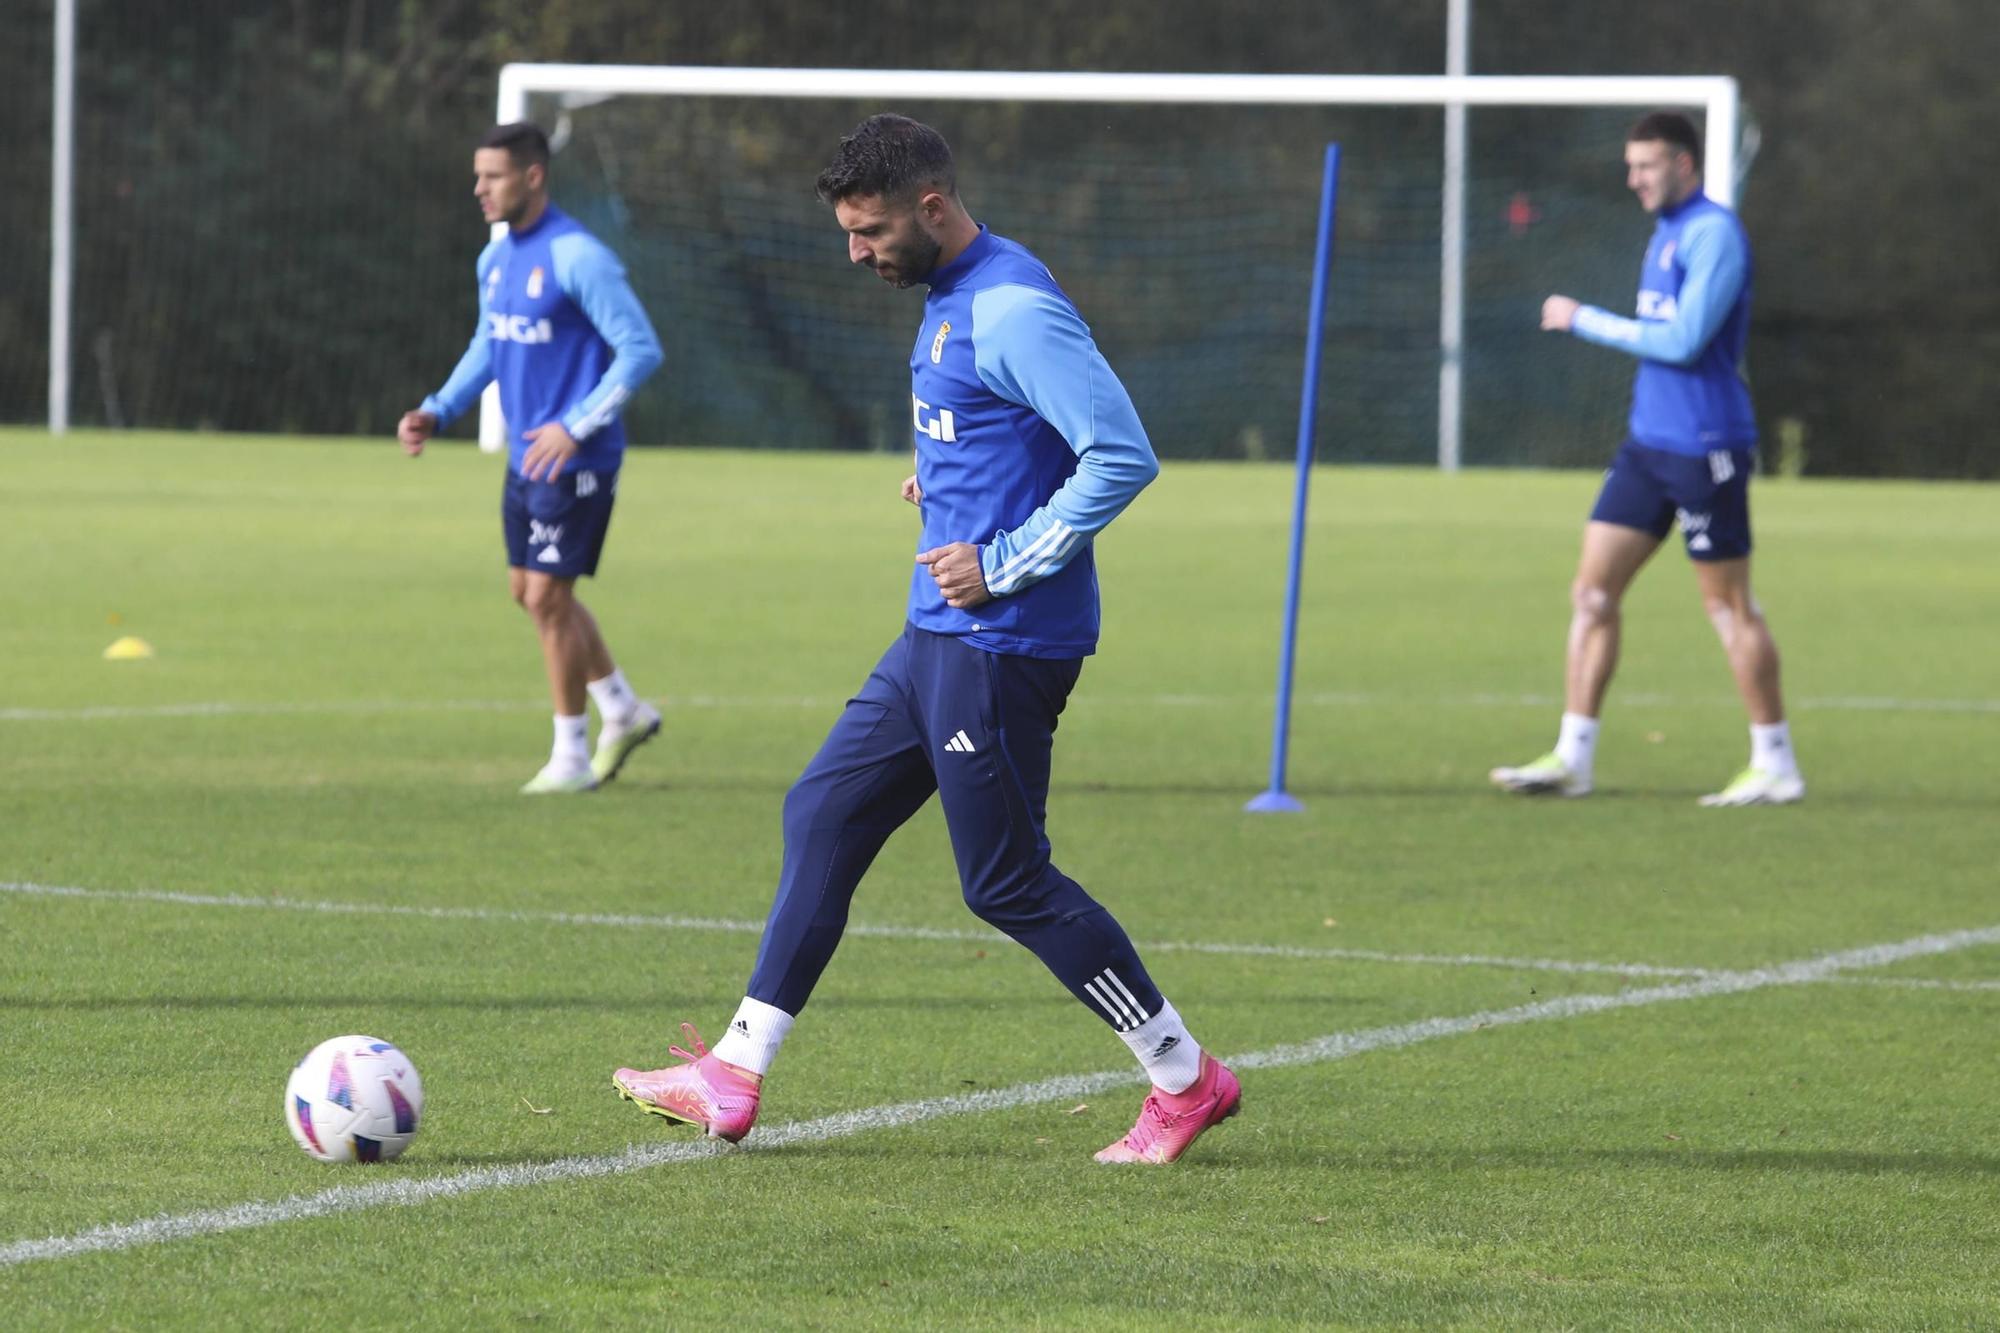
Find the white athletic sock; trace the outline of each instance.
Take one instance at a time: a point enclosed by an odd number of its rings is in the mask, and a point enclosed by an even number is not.
[[[1119,1034],[1145,1069],[1155,1086],[1169,1093],[1183,1092],[1197,1081],[1200,1073],[1201,1049],[1191,1036],[1174,1007],[1163,999],[1160,1011],[1138,1027]]]
[[[587,715],[568,716],[557,714],[554,718],[554,731],[551,762],[574,766],[588,766],[589,752],[587,745]]]
[[[752,1072],[761,1077],[767,1073],[795,1020],[793,1015],[775,1007],[745,996],[725,1033],[712,1048],[712,1054],[724,1062]]]
[[[1751,724],[1751,767],[1774,773],[1780,776],[1794,776],[1798,769],[1789,737],[1788,722],[1781,722],[1768,725]]]
[[[1594,762],[1594,749],[1599,727],[1598,719],[1566,712],[1562,716],[1559,737],[1555,747],[1555,754],[1573,774],[1586,775],[1591,772]]]
[[[615,668],[610,674],[599,680],[587,682],[587,690],[597,706],[602,720],[609,725],[617,726],[628,720],[637,708],[639,701],[620,670]]]

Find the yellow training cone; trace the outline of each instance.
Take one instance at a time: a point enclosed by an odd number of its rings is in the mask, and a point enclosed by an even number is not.
[[[149,659],[155,656],[153,647],[141,638],[126,636],[115,641],[104,650],[103,656],[105,660],[130,660]]]

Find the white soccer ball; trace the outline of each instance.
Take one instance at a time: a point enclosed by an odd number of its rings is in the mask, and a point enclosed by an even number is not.
[[[288,1080],[284,1100],[285,1120],[295,1140],[310,1157],[331,1162],[378,1162],[393,1159],[408,1147],[419,1127],[423,1104],[422,1083],[410,1059],[394,1045],[361,1034],[332,1038],[313,1048],[295,1067]]]

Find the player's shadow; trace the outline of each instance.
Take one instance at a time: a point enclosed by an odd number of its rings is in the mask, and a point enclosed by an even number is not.
[[[1316,1152],[1299,1156],[1293,1165],[1340,1175],[1361,1172],[1452,1171],[1474,1176],[1501,1167],[1560,1172],[1644,1169],[1725,1174],[1750,1171],[1829,1176],[1926,1177],[2000,1176],[2000,1157],[1965,1152],[1900,1154],[1833,1149],[1680,1149],[1668,1148],[1567,1150],[1503,1148],[1440,1152],[1421,1149],[1331,1157]],[[846,1158],[907,1161],[910,1148],[883,1135],[863,1135],[821,1143],[788,1145],[784,1148]],[[1190,1156],[1176,1168],[1254,1168],[1274,1164],[1262,1148],[1234,1149],[1235,1138],[1225,1129],[1217,1133],[1212,1150]],[[1112,1089],[1087,1098],[1089,1125],[1115,1135],[1127,1128],[1130,1112],[1137,1109],[1136,1090]],[[1010,1161],[1019,1156],[1019,1148],[990,1142],[971,1131],[960,1141],[926,1146],[927,1153],[970,1161]],[[1071,1135],[1060,1127],[1043,1135],[1055,1141]],[[1078,1129],[1075,1135],[1088,1140],[1092,1134]]]
[[[1935,1153],[1889,1153],[1839,1149],[1775,1147],[1728,1149],[1663,1145],[1658,1147],[1609,1149],[1499,1148],[1437,1152],[1418,1149],[1402,1152],[1345,1157],[1338,1164],[1370,1170],[1405,1171],[1415,1166],[1478,1173],[1501,1165],[1553,1171],[1605,1167],[1711,1172],[1769,1171],[1796,1174],[1903,1176],[2000,1176],[2000,1156],[1961,1152]]]

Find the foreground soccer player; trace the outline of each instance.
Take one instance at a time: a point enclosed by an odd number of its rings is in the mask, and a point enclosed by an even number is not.
[[[612,511],[625,441],[619,409],[663,359],[658,339],[612,251],[549,201],[549,144],[542,131],[529,123],[495,126],[474,153],[475,195],[488,222],[507,223],[508,234],[487,244],[476,264],[481,319],[470,345],[444,386],[400,420],[398,434],[408,455],[420,455],[427,440],[473,406],[486,385],[497,379],[511,439],[502,513],[512,596],[535,621],[555,710],[553,747],[547,764],[521,789],[524,794],[581,793],[615,777],[633,751],[660,731],[660,713],[635,695],[609,653],[593,616],[574,594],[575,580],[596,571]],[[594,755],[587,747],[586,693],[599,706],[600,734]]]
[[[1100,625],[1091,541],[1159,470],[1130,400],[1069,300],[1030,252],[973,222],[957,195],[951,151],[935,130],[901,116],[875,115],[844,140],[816,187],[848,235],[849,256],[898,288],[926,282],[930,290],[911,361],[917,470],[902,492],[924,515],[904,630],[851,701],[785,800],[783,872],[744,1001],[712,1053],[685,1024],[693,1050],[671,1049],[687,1063],[648,1072],[619,1068],[613,1079],[623,1097],[734,1142],[753,1127],[762,1079],[840,941],[856,885],[887,837],[937,792],[949,830],[965,899],[975,913],[1028,948],[1129,1046],[1155,1085],[1129,1135],[1096,1154],[1100,1162],[1168,1163],[1240,1105],[1240,1086],[1229,1070],[1201,1049],[1148,975],[1125,932],[1104,908],[1052,864],[1044,828],[1053,732]]]
[[[1621,597],[1678,518],[1707,612],[1721,640],[1751,721],[1750,765],[1701,805],[1739,806],[1796,802],[1805,791],[1784,718],[1777,647],[1750,585],[1748,486],[1757,434],[1742,367],[1752,286],[1748,241],[1735,214],[1701,194],[1700,138],[1685,116],[1655,112],[1634,125],[1625,148],[1628,186],[1658,221],[1642,267],[1635,320],[1557,294],[1545,299],[1540,326],[1638,356],[1628,438],[1611,464],[1585,530],[1568,641],[1565,706],[1555,750],[1525,765],[1492,769],[1491,780],[1508,791],[1582,796],[1591,792],[1599,713],[1619,655]]]

